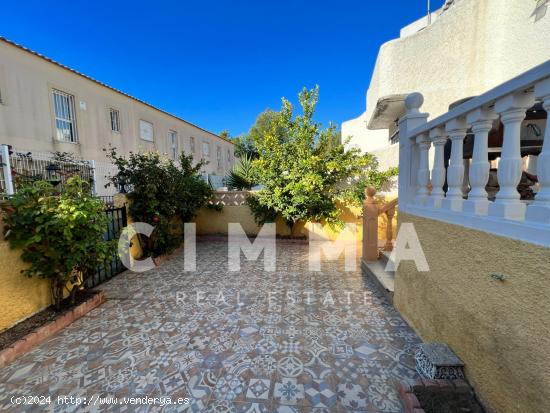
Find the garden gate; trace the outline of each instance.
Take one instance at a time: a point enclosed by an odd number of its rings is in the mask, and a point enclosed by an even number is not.
[[[92,276],[87,278],[85,284],[86,288],[92,288],[110,279],[116,275],[122,272],[126,269],[120,259],[116,251],[113,255],[111,260],[106,261],[103,265],[99,266],[96,273]],[[108,207],[105,211],[109,219],[108,229],[105,235],[105,240],[114,240],[118,239],[123,228],[127,226],[127,216],[125,207],[119,208],[114,208]]]

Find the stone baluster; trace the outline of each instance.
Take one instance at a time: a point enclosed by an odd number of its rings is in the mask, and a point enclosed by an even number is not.
[[[503,145],[497,173],[500,189],[496,196],[496,201],[490,205],[489,212],[490,215],[514,220],[522,220],[525,218],[526,204],[520,201],[520,195],[516,188],[521,180],[523,161],[521,155],[521,146],[520,138],[522,121],[525,119],[527,109],[531,107],[534,103],[534,97],[533,93],[522,93],[509,94],[495,102],[495,112],[500,114],[501,120],[504,126]]]
[[[462,186],[462,192],[463,198],[469,197],[467,196],[470,191],[469,170],[470,172],[470,159],[463,159],[464,170],[464,174]]]
[[[474,136],[474,144],[472,161],[470,165],[469,180],[471,189],[468,195],[468,199],[464,202],[464,211],[480,215],[487,215],[489,206],[488,195],[485,189],[489,178],[490,166],[488,158],[488,135],[497,116],[493,111],[483,108],[479,108],[467,114],[467,123],[471,125]]]
[[[445,195],[444,188],[446,171],[444,163],[444,148],[447,141],[448,140],[446,132],[441,128],[435,128],[430,131],[429,135],[434,147],[434,157],[433,168],[431,173],[432,191],[430,199],[430,206],[436,208],[440,208],[443,199]]]
[[[425,205],[429,196],[429,190],[428,188],[430,181],[429,159],[428,154],[431,143],[426,134],[421,134],[415,139],[419,149],[419,168],[417,172],[417,193],[415,201],[417,205]]]
[[[376,191],[374,187],[369,186],[365,190],[365,199],[363,205],[363,229],[362,252],[362,261],[376,261],[378,258],[378,217],[379,209],[378,204],[375,198]]]
[[[550,225],[550,78],[537,84],[535,88],[535,94],[537,98],[542,100],[543,106],[547,113],[547,118],[544,136],[543,148],[537,159],[537,176],[540,186],[540,190],[536,195],[534,203],[527,208],[527,220]]]
[[[447,172],[447,178],[448,190],[445,198],[442,202],[442,207],[458,212],[462,211],[463,199],[462,187],[464,176],[463,145],[467,130],[467,125],[465,119],[457,118],[446,123],[446,130],[452,142],[450,162]]]
[[[386,231],[386,242],[384,248],[385,251],[392,251],[393,249],[393,219],[395,215],[395,207],[393,207],[386,211],[387,222]]]

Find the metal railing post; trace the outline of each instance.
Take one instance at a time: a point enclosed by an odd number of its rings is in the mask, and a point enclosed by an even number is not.
[[[4,178],[5,188],[7,195],[14,195],[14,190],[12,173],[10,156],[9,151],[9,146],[4,144],[0,145],[0,153],[2,160],[2,165]]]

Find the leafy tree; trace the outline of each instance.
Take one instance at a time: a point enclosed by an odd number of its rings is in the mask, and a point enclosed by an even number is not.
[[[135,222],[146,222],[156,227],[148,241],[140,238],[144,253],[156,256],[164,254],[173,250],[181,243],[181,231],[177,231],[183,222],[189,222],[200,208],[206,205],[213,192],[211,186],[199,177],[200,169],[206,163],[202,161],[194,166],[192,157],[182,152],[178,164],[167,157],[156,152],[136,153],[130,153],[129,157],[119,156],[116,152],[116,148],[111,147],[107,150],[107,155],[118,168],[118,173],[111,178],[111,182],[118,187],[124,186],[130,189],[128,196],[130,201],[129,214]]]
[[[232,139],[235,146],[234,152],[235,156],[241,158],[245,156],[251,159],[257,157],[257,152],[255,146],[253,142],[248,135],[244,135]]]
[[[268,132],[276,135],[281,140],[283,139],[285,132],[279,124],[281,113],[270,109],[266,109],[257,117],[254,125],[250,128],[249,132],[245,135],[234,139],[235,145],[235,155],[241,157],[244,155],[248,156],[250,159],[254,159],[258,157],[258,151],[256,147],[256,141],[261,140]]]
[[[227,129],[223,130],[223,131],[219,133],[219,136],[225,139],[231,139],[231,137],[230,132]]]
[[[318,87],[311,90],[303,89],[299,96],[302,114],[295,116],[293,107],[289,101],[283,98],[281,112],[271,112],[262,123],[263,128],[254,137],[254,143],[259,157],[253,161],[253,168],[259,183],[265,187],[250,198],[249,205],[259,221],[279,213],[291,227],[297,222],[303,220],[324,221],[335,224],[340,224],[337,201],[347,196],[357,182],[373,164],[373,156],[364,155],[357,149],[345,150],[343,144],[339,142],[338,132],[333,124],[323,130],[321,125],[312,119],[318,99]]]
[[[103,240],[109,220],[104,212],[104,205],[102,201],[91,196],[89,184],[76,175],[68,179],[63,193],[58,194],[53,186],[48,181],[38,180],[20,188],[17,193],[2,205],[8,230],[6,237],[12,248],[22,248],[21,259],[30,265],[21,272],[30,277],[36,276],[50,279],[52,301],[57,309],[60,310],[65,290],[69,293],[70,302],[74,302],[75,292],[81,288],[87,277],[93,275],[98,266],[111,257],[114,250],[113,242]]]
[[[365,200],[365,189],[369,186],[373,186],[377,192],[388,189],[392,184],[392,179],[398,175],[398,167],[392,167],[385,171],[378,171],[378,163],[376,158],[372,157],[372,163],[370,167],[366,169],[360,178],[356,180],[356,182],[349,190],[345,197],[349,201],[360,204]]]

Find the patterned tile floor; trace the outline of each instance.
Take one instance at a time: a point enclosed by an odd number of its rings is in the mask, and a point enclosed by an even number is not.
[[[413,355],[419,339],[393,308],[361,274],[360,270],[345,273],[343,261],[322,262],[322,272],[308,272],[307,245],[279,243],[277,247],[277,271],[268,273],[263,270],[263,260],[247,261],[243,258],[240,272],[227,272],[227,244],[222,242],[197,243],[197,272],[183,272],[183,255],[177,255],[160,267],[145,273],[123,273],[101,286],[108,298],[107,302],[24,356],[0,370],[0,411],[106,411],[271,412],[401,412],[395,384],[396,380],[413,380],[417,377]],[[118,404],[125,397],[153,397],[190,398],[189,403],[182,405],[152,405],[104,404],[108,397],[117,397]],[[24,406],[10,404],[11,396],[52,396],[51,404]],[[89,405],[59,404],[58,396],[87,398]]]

